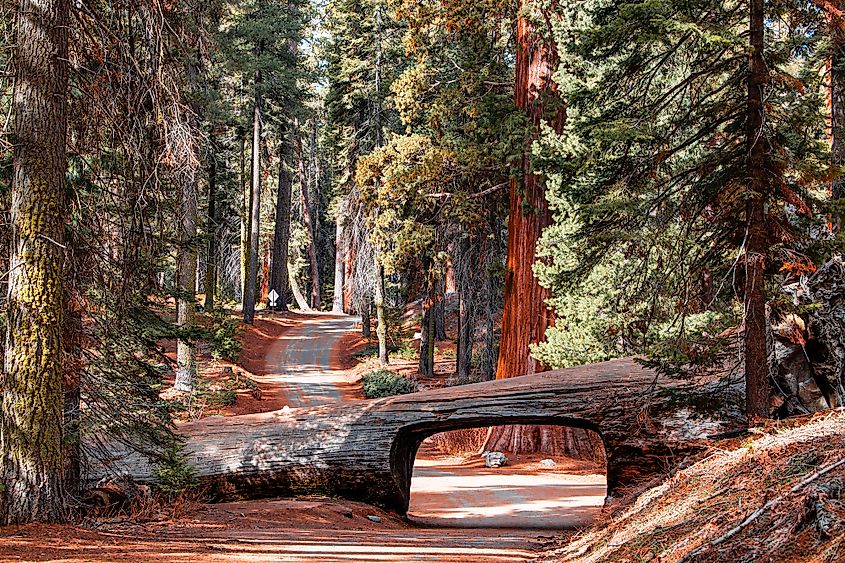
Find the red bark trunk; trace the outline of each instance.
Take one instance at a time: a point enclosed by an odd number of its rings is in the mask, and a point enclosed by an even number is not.
[[[547,371],[546,367],[530,356],[530,344],[543,341],[547,328],[553,325],[553,316],[546,303],[551,293],[540,286],[533,272],[537,242],[543,231],[551,222],[551,215],[545,195],[542,179],[533,172],[530,153],[531,145],[539,135],[541,122],[545,122],[557,132],[561,132],[565,121],[565,114],[552,74],[559,64],[555,45],[538,38],[530,22],[520,17],[517,26],[517,47],[515,101],[517,106],[526,112],[531,122],[531,137],[527,140],[523,161],[524,179],[522,185],[512,180],[510,193],[508,250],[502,332],[497,373],[497,379],[501,379]]]

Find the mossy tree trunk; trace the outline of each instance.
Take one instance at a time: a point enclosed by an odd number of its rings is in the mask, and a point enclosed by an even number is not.
[[[62,521],[66,514],[62,451],[63,395],[62,354],[64,232],[67,217],[65,195],[68,65],[69,0],[22,0],[19,5],[13,105],[15,142],[11,204],[12,242],[9,277],[7,335],[0,413],[0,525],[35,521]]]

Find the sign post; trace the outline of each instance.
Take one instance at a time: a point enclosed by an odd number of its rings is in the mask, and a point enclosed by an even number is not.
[[[269,304],[271,309],[274,310],[276,309],[277,303],[279,296],[275,289],[271,289],[268,295]]]

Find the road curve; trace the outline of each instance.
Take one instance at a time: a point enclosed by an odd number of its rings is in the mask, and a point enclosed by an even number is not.
[[[355,330],[355,326],[361,322],[357,317],[331,314],[315,313],[308,315],[308,319],[280,339],[269,351],[266,364],[278,374],[278,380],[291,408],[309,407],[346,400],[342,391],[342,386],[346,381],[344,371],[333,369],[331,364],[333,351],[339,344],[344,336]]]

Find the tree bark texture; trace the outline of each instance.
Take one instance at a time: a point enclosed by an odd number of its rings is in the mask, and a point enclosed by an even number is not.
[[[379,362],[382,367],[388,366],[389,362],[387,342],[387,321],[385,309],[384,284],[384,269],[379,260],[379,252],[376,248],[375,257],[374,307],[376,311],[376,316],[377,324],[376,329],[379,351]]]
[[[311,308],[319,310],[321,305],[320,288],[320,275],[316,245],[316,234],[314,229],[307,177],[305,170],[305,158],[303,151],[301,136],[297,136],[296,149],[301,204],[303,216],[303,221],[307,234],[311,284],[310,303]]]
[[[198,206],[196,176],[191,172],[186,172],[181,179],[181,189],[179,209],[179,246],[177,252],[177,289],[179,294],[177,301],[177,323],[181,330],[189,330],[194,324],[196,301],[197,255],[195,246],[197,231]],[[177,364],[174,388],[181,391],[192,391],[197,368],[193,343],[183,337],[177,340]]]
[[[744,336],[747,416],[769,418],[769,379],[765,282],[765,267],[768,254],[768,237],[765,206],[769,190],[766,166],[769,147],[765,131],[765,91],[769,81],[768,72],[764,58],[765,33],[764,28],[764,0],[750,0],[750,47],[747,118],[748,188],[746,208],[747,234],[745,257],[744,304]]]
[[[845,167],[845,28],[845,24],[839,16],[829,15],[833,45],[830,66],[830,74],[831,148],[832,164],[841,167]],[[845,177],[840,176],[833,180],[832,189],[832,199],[845,199]],[[845,218],[841,213],[834,219],[835,229],[841,232]]]
[[[207,236],[208,236],[205,281],[205,291],[204,310],[209,313],[214,311],[215,294],[217,287],[218,224],[217,207],[217,164],[216,145],[212,137],[211,146],[211,155],[209,156],[208,183]]]
[[[541,365],[530,355],[530,344],[544,341],[547,328],[553,325],[553,316],[546,303],[551,293],[540,286],[533,272],[533,265],[536,259],[536,245],[545,227],[551,224],[552,218],[545,195],[542,179],[533,172],[531,160],[531,145],[538,135],[543,120],[559,134],[563,129],[566,114],[561,106],[549,109],[545,106],[551,100],[559,102],[559,96],[552,77],[558,66],[558,58],[555,46],[538,37],[530,22],[524,17],[520,17],[517,24],[517,43],[515,97],[516,105],[527,113],[532,127],[532,134],[527,141],[523,159],[523,182],[512,181],[510,192],[508,237],[508,250],[502,330],[497,371],[497,378],[501,378],[532,374],[547,370],[546,366]],[[523,0],[522,10],[526,8],[527,0]]]
[[[344,223],[342,213],[338,210],[336,219],[335,248],[334,282],[332,308],[332,313],[342,313],[345,311],[344,302],[344,286],[347,252],[344,236]]]
[[[741,429],[745,421],[733,419],[728,412],[690,413],[690,406],[667,403],[665,398],[689,391],[666,391],[661,384],[655,388],[655,374],[626,359],[537,375],[448,388],[383,399],[200,421],[181,425],[178,431],[186,437],[187,462],[195,467],[200,481],[216,499],[257,498],[301,494],[337,496],[378,504],[403,513],[407,512],[414,460],[423,439],[441,432],[506,424],[569,425],[600,433],[606,453],[609,494],[657,474],[663,475],[674,462],[713,446],[709,436]],[[150,481],[153,477],[151,465],[138,455],[127,455],[115,448],[114,456],[138,482]],[[92,482],[102,476],[102,469],[94,467],[88,477]]]
[[[12,104],[14,119],[14,156],[10,215],[12,244],[8,280],[7,328],[0,412],[0,525],[36,521],[58,522],[65,518],[65,495],[63,479],[62,441],[63,405],[62,326],[64,313],[63,294],[64,235],[67,217],[65,173],[67,169],[66,146],[67,118],[69,0],[22,0],[19,4],[16,34],[15,83]]]
[[[245,296],[244,292],[246,284],[249,248],[249,214],[251,197],[247,197],[248,191],[246,184],[246,133],[239,128],[240,152],[240,181],[239,188],[241,196],[240,247],[240,271],[241,275],[240,282],[240,295],[242,306],[245,302]]]
[[[292,192],[292,179],[287,167],[290,155],[290,143],[286,133],[286,127],[280,131],[279,167],[279,174],[276,203],[275,223],[270,272],[270,286],[280,295],[275,311],[288,311],[287,299],[290,292],[288,270],[288,251],[290,235],[291,204]]]
[[[262,121],[262,99],[256,94],[253,111],[253,130],[251,184],[250,193],[251,199],[249,216],[250,220],[249,239],[249,248],[247,274],[244,290],[243,321],[248,324],[253,324],[255,313],[258,270],[258,256],[260,229],[260,199],[262,184],[261,151]],[[257,84],[261,82],[260,73],[256,79]]]

